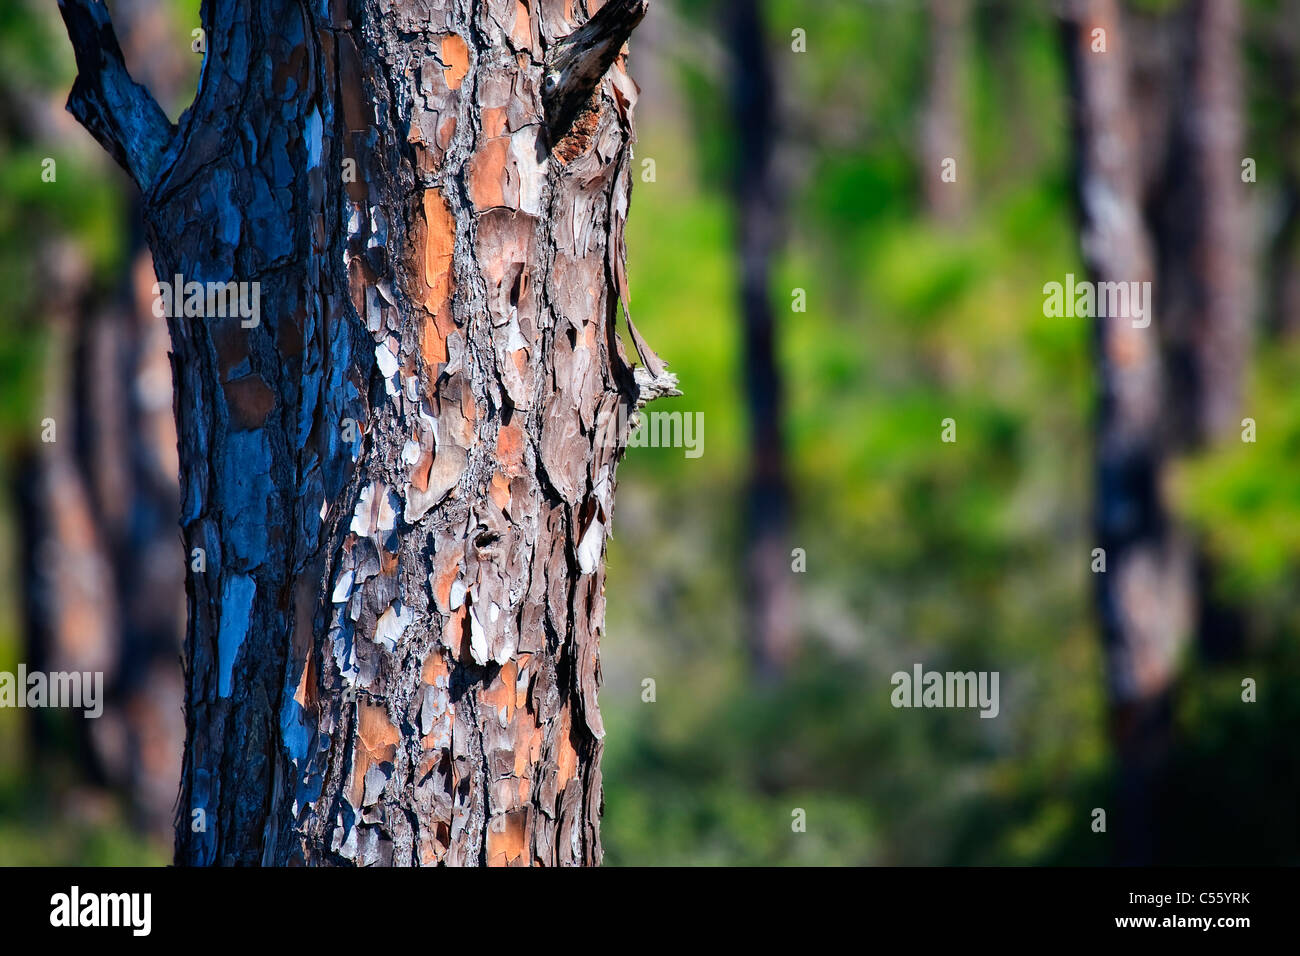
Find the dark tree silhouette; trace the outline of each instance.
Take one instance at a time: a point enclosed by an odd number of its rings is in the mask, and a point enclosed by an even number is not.
[[[777,325],[770,293],[772,261],[784,231],[782,187],[776,168],[777,123],[775,86],[771,59],[765,44],[759,0],[728,0],[723,27],[734,59],[730,75],[734,141],[733,185],[736,211],[744,380],[750,437],[750,469],[745,518],[744,594],[747,638],[756,671],[763,680],[777,680],[791,664],[797,641],[789,539],[792,499],[783,434],[783,385],[776,351]]]

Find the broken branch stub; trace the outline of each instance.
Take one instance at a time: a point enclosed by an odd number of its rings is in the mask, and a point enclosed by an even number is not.
[[[156,178],[176,129],[148,91],[130,77],[104,0],[59,0],[59,8],[74,50],[78,73],[67,103],[67,109],[132,177],[142,192],[147,192]]]
[[[648,0],[610,0],[580,28],[559,41],[547,52],[542,97],[551,144],[558,143],[590,100],[593,93],[627,41],[648,10]]]

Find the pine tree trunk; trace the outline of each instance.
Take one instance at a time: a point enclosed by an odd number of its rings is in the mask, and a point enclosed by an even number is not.
[[[57,440],[33,455],[21,517],[32,556],[30,589],[25,590],[29,664],[47,670],[103,673],[102,713],[79,724],[88,779],[113,786],[128,796],[136,826],[162,839],[171,833],[184,731],[179,659],[184,622],[184,567],[177,533],[176,436],[173,422],[165,326],[151,315],[152,272],[147,252],[139,251],[130,275],[108,303],[84,293],[68,308],[51,310],[47,318],[56,338],[56,357],[47,376],[53,393],[45,406],[58,427]]]
[[[39,287],[55,293],[43,296],[40,321],[50,334],[43,413],[55,421],[57,438],[24,454],[17,483],[27,586],[22,589],[27,665],[36,670],[98,672],[103,674],[100,714],[92,719],[73,713],[78,777],[71,785],[108,785],[128,796],[134,824],[160,840],[171,838],[184,734],[180,658],[184,627],[184,569],[177,530],[176,440],[165,320],[152,316],[152,265],[139,227],[138,197],[133,197],[130,224],[122,234],[128,267],[110,287],[95,284],[83,252],[70,236],[34,234]],[[153,89],[173,99],[184,75],[184,51],[163,40],[173,24],[158,0],[123,5],[119,24],[124,49],[135,50]],[[45,98],[24,95],[13,77],[5,77],[3,136],[48,153],[62,135],[49,125]],[[42,755],[67,744],[68,735],[52,735],[40,716],[28,723]]]
[[[1153,212],[1160,262],[1158,279],[1172,376],[1168,405],[1179,412],[1179,440],[1184,448],[1195,451],[1240,439],[1243,382],[1253,335],[1254,291],[1249,259],[1245,198],[1250,186],[1242,182],[1244,100],[1241,73],[1241,10],[1236,0],[1193,0],[1161,25],[1172,35],[1175,54],[1170,114],[1171,139]],[[1200,651],[1214,660],[1240,656],[1247,627],[1244,609],[1218,597],[1216,562],[1198,546],[1196,628]]]
[[[927,0],[927,79],[920,138],[921,177],[924,207],[928,215],[939,222],[956,223],[962,218],[966,207],[967,179],[973,172],[966,142],[964,120],[971,10],[969,0]],[[958,175],[954,181],[944,181],[941,175],[944,162],[949,159],[956,160]]]
[[[1170,692],[1179,655],[1186,643],[1192,598],[1192,565],[1189,548],[1173,528],[1163,496],[1162,475],[1167,454],[1158,315],[1143,329],[1126,316],[1096,318],[1094,335],[1100,396],[1095,429],[1096,461],[1094,528],[1095,546],[1104,549],[1105,571],[1093,575],[1105,649],[1113,735],[1120,763],[1119,854],[1127,862],[1140,862],[1151,857],[1155,801],[1168,748]],[[1153,282],[1153,254],[1142,212],[1138,131],[1130,93],[1126,39],[1115,0],[1078,0],[1067,7],[1064,23],[1075,141],[1075,187],[1079,205],[1083,257],[1091,279],[1098,282]],[[1104,30],[1105,51],[1095,50],[1096,30]]]
[[[1179,415],[1179,440],[1184,447],[1194,449],[1237,438],[1239,431],[1242,382],[1250,345],[1252,300],[1246,251],[1245,190],[1252,188],[1242,183],[1243,140],[1239,5],[1233,0],[1193,0],[1175,14],[1163,19],[1159,27],[1169,35],[1174,57],[1171,69],[1169,113],[1170,139],[1154,202],[1153,228],[1159,253],[1159,285],[1171,371],[1170,408]]]
[[[1280,167],[1281,193],[1279,203],[1282,213],[1269,247],[1267,258],[1266,334],[1282,341],[1293,341],[1300,333],[1300,0],[1286,0],[1269,16],[1269,57],[1267,62],[1280,101],[1281,123],[1276,142],[1276,153]]]
[[[356,1],[310,10],[286,1],[210,0],[204,6],[207,52],[198,96],[176,131],[116,63],[101,3],[64,0],[80,73],[69,107],[143,185],[149,241],[161,281],[257,283],[258,307],[233,316],[170,314],[181,466],[183,540],[190,556],[186,741],[176,857],[183,864],[598,864],[601,748],[598,643],[604,620],[604,545],[612,517],[615,466],[626,440],[624,412],[671,390],[671,377],[630,327],[644,370],[626,361],[615,330],[620,298],[626,306],[623,235],[636,89],[618,52],[645,11],[645,0],[612,0],[566,43],[584,17],[575,3]]]
[[[777,324],[771,297],[772,261],[784,231],[783,190],[776,170],[776,94],[771,61],[765,45],[761,4],[756,0],[729,0],[724,10],[724,30],[737,68],[731,71],[731,101],[735,140],[734,186],[746,403],[749,417],[750,469],[745,516],[744,592],[747,635],[751,659],[758,677],[771,683],[782,679],[798,651],[794,589],[792,582],[789,533],[792,499],[783,431],[784,390],[777,359]]]

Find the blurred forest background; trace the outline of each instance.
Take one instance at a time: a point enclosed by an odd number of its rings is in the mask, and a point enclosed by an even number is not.
[[[657,0],[632,42],[631,71],[642,88],[628,243],[631,295],[638,323],[682,380],[675,410],[704,413],[704,455],[688,459],[680,448],[632,448],[623,464],[609,570],[602,706],[606,727],[604,839],[608,864],[1043,864],[1300,862],[1300,588],[1300,4],[1292,0],[1131,0],[1110,27],[1113,54],[1127,55],[1141,194],[1157,279],[1155,322],[1165,340],[1157,482],[1171,527],[1194,555],[1193,614],[1155,606],[1172,629],[1169,671],[1143,692],[1160,704],[1135,732],[1109,682],[1095,561],[1100,363],[1092,319],[1044,316],[1043,284],[1096,268],[1082,253],[1076,179],[1087,136],[1062,16],[1105,14],[1114,4],[998,0]],[[75,70],[54,2],[6,0],[0,24],[0,669],[104,669],[111,699],[98,722],[61,712],[0,709],[0,864],[167,862],[179,759],[184,560],[175,526],[175,450],[165,326],[149,312],[150,267],[126,178],[62,108]],[[198,4],[177,0],[118,0],[110,4],[132,71],[176,119],[196,88]],[[1226,437],[1186,426],[1196,355],[1227,353],[1194,342],[1199,325],[1163,321],[1204,301],[1211,323],[1240,315],[1239,391]],[[1000,714],[892,708],[890,675],[920,662],[928,669],[1000,671]],[[1179,134],[1185,117],[1210,115],[1210,137]],[[1240,441],[1236,420],[1256,421],[1257,441]],[[44,418],[57,420],[57,442],[41,442]],[[940,441],[943,419],[956,420],[957,442]],[[1107,833],[1092,830],[1096,807],[1108,809]],[[1257,701],[1242,702],[1243,679],[1257,681]],[[955,158],[955,184],[938,175]]]

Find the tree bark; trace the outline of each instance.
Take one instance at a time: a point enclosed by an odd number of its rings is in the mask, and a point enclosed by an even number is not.
[[[1106,571],[1093,575],[1105,650],[1113,737],[1119,760],[1120,812],[1117,839],[1120,857],[1127,862],[1147,861],[1153,852],[1156,797],[1168,748],[1171,688],[1178,658],[1186,642],[1192,597],[1191,553],[1172,525],[1162,490],[1162,474],[1167,454],[1163,408],[1163,379],[1156,316],[1147,328],[1136,328],[1128,316],[1096,318],[1094,339],[1100,394],[1095,428],[1096,462],[1094,526],[1095,544],[1105,550]],[[1154,281],[1153,253],[1142,210],[1139,151],[1124,32],[1116,0],[1077,0],[1066,7],[1063,21],[1075,145],[1075,187],[1080,216],[1082,253],[1092,280],[1099,282]],[[1105,52],[1093,52],[1096,29],[1105,30]]]
[[[259,317],[170,314],[180,452],[182,532],[191,563],[186,661],[187,731],[175,858],[182,864],[598,864],[602,725],[597,704],[605,545],[628,412],[672,387],[672,377],[628,323],[642,366],[633,370],[616,336],[618,306],[627,307],[624,240],[635,89],[619,50],[645,12],[645,0],[609,0],[582,28],[578,4],[429,0],[354,0],[309,8],[283,0],[205,0],[207,54],[196,100],[174,130],[120,65],[106,15],[94,0],[62,0],[81,71],[69,107],[141,183],[156,272],[165,281],[258,283]]]

